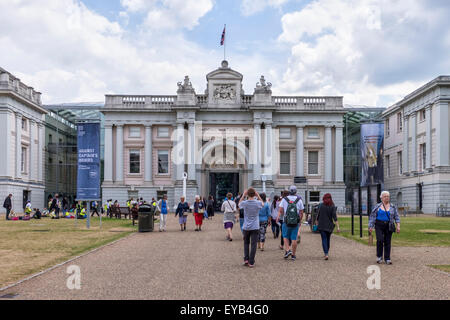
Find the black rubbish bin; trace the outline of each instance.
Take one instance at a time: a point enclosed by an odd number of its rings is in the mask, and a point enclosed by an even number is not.
[[[319,231],[317,230],[314,231],[314,227],[317,221],[318,211],[319,205],[317,204],[318,205],[313,205],[311,215],[311,222],[310,227],[312,232],[317,233],[319,233]]]
[[[139,207],[138,216],[138,231],[141,232],[152,232],[154,229],[154,218],[153,220],[154,213],[154,209],[153,207],[149,205],[144,204]]]

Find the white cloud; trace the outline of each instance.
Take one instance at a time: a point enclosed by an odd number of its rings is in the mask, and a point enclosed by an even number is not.
[[[284,75],[283,90],[287,93],[315,93],[344,95],[345,103],[375,105],[395,101],[433,77],[446,72],[445,66],[450,66],[450,57],[444,53],[450,49],[449,45],[438,39],[448,37],[450,26],[448,18],[450,7],[443,1],[431,4],[423,0],[416,1],[402,0],[395,1],[385,0],[315,0],[299,11],[285,14],[282,18],[283,31],[278,40],[290,46],[291,54]]]
[[[270,7],[280,9],[283,5],[289,1],[290,0],[242,0],[241,9],[242,14],[245,16],[249,16],[255,14],[264,10],[265,8]]]
[[[194,43],[186,41],[180,33],[174,31],[169,38],[163,34],[153,36],[146,34],[136,40],[118,24],[90,10],[78,0],[42,0],[38,3],[27,1],[0,2],[0,48],[0,56],[1,66],[16,75],[27,84],[42,92],[44,103],[53,103],[77,101],[103,101],[106,93],[145,94],[175,94],[177,82],[182,80],[185,75],[190,75],[193,83],[199,93],[205,88],[204,75],[213,68],[217,67],[220,60],[220,53],[206,52]],[[184,26],[193,26],[195,19],[184,21]]]

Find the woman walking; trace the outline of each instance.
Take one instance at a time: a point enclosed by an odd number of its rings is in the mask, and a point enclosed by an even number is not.
[[[212,219],[212,218],[214,215],[214,200],[212,195],[209,195],[206,205],[207,211],[208,216]]]
[[[232,200],[232,195],[231,193],[227,193],[227,198],[223,203],[221,209],[224,213],[224,227],[227,232],[227,237],[226,235],[227,240],[232,241],[232,231],[236,218],[236,203]]]
[[[263,203],[260,195],[256,192],[254,188],[250,188],[244,191],[239,203],[239,208],[244,209],[244,223],[243,227],[244,241],[244,265],[253,268],[255,263],[255,257],[257,248],[257,244],[259,232],[259,210],[263,207]],[[244,200],[247,196],[248,200]],[[251,246],[250,252],[249,250],[249,246]]]
[[[185,201],[185,197],[183,195],[181,198],[180,196],[180,201],[175,212],[175,218],[178,214],[179,218],[179,222],[181,230],[181,231],[185,231],[186,229],[187,217],[187,213],[189,209],[189,204]]]
[[[261,192],[260,196],[263,203],[263,207],[260,209],[259,214],[259,229],[258,244],[258,248],[262,251],[264,251],[265,238],[267,227],[269,223],[269,219],[271,212],[270,207],[267,201],[266,200],[266,194]]]
[[[204,202],[200,201],[200,196],[198,195],[195,196],[194,209],[194,214],[196,227],[195,231],[201,231],[202,222],[204,217],[204,213],[205,209]]]
[[[372,211],[369,218],[369,233],[371,234],[374,228],[375,228],[377,243],[377,263],[382,263],[383,259],[383,250],[384,252],[384,260],[386,264],[391,265],[392,263],[390,255],[391,251],[391,241],[393,232],[400,233],[400,218],[396,207],[390,203],[390,195],[388,191],[383,191],[380,197],[381,201]]]
[[[328,256],[330,247],[330,239],[336,223],[338,233],[340,230],[336,212],[337,209],[332,200],[331,194],[328,193],[323,196],[323,202],[319,206],[318,214],[316,223],[320,232],[322,240],[322,245],[324,253],[324,259],[327,260],[330,258]]]
[[[289,195],[289,191],[288,190],[285,190],[281,191],[281,196],[279,200],[278,209],[279,211],[279,207],[281,203],[281,201]],[[283,234],[284,220],[284,214],[283,212],[280,216],[279,222],[280,224],[280,233]],[[284,239],[282,235],[280,238],[280,244],[279,248],[282,250],[284,250]],[[289,239],[289,245],[291,245],[291,239]],[[278,216],[278,213],[277,214]]]
[[[276,223],[276,219],[278,215],[280,200],[279,202],[280,198],[278,195],[275,195],[271,205],[271,215],[269,219],[270,219],[271,228],[272,230],[274,239],[277,239],[280,233],[280,225]]]

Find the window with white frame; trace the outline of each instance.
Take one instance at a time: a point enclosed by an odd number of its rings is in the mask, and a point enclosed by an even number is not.
[[[390,134],[390,127],[389,123],[390,125],[389,117],[386,121],[385,126],[386,132],[386,136],[389,136]]]
[[[319,152],[317,151],[308,151],[308,174],[311,175],[318,175],[319,173]]]
[[[141,151],[138,149],[131,149],[129,152],[129,173],[132,174],[138,174],[141,172],[140,167],[140,155]]]
[[[162,138],[168,138],[169,136],[169,127],[158,127],[157,130],[157,137]]]
[[[420,145],[420,150],[421,168],[423,172],[426,168],[426,143],[424,143]]]
[[[400,111],[397,115],[397,132],[402,132],[403,126],[402,114]]]
[[[318,139],[319,137],[319,128],[315,127],[311,128],[308,128],[308,138],[311,139]]]
[[[141,136],[141,128],[138,126],[130,126],[129,129],[129,137],[132,138],[140,138]]]
[[[388,154],[385,158],[386,173],[386,177],[390,177],[390,157]]]
[[[290,173],[290,151],[280,151],[280,174],[289,175]]]
[[[291,139],[291,128],[281,127],[280,130],[280,139]]]
[[[169,151],[167,150],[159,150],[158,153],[158,174],[168,174],[169,172]]]
[[[27,131],[27,120],[24,118],[22,118],[22,125],[21,123],[22,130]]]
[[[419,121],[425,121],[426,119],[426,110],[424,109],[422,110],[420,110],[419,115]]]
[[[398,163],[399,175],[402,175],[403,173],[403,166],[402,153],[401,151],[397,153]]]
[[[24,173],[26,172],[27,154],[27,149],[26,147],[22,147],[21,154],[21,172]]]

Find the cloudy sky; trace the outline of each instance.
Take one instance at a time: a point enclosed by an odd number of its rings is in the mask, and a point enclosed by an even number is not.
[[[273,95],[344,95],[344,103],[386,107],[437,76],[450,73],[450,2],[446,0],[167,0],[0,0],[0,66],[14,74],[27,84],[42,92],[44,103],[104,101],[104,94],[176,94],[176,83],[189,74],[197,93],[203,93],[206,87],[206,74],[219,66],[223,56],[223,48],[219,43],[224,24],[227,24],[227,59],[231,67],[244,75],[244,91],[250,95],[261,74],[273,84]]]

